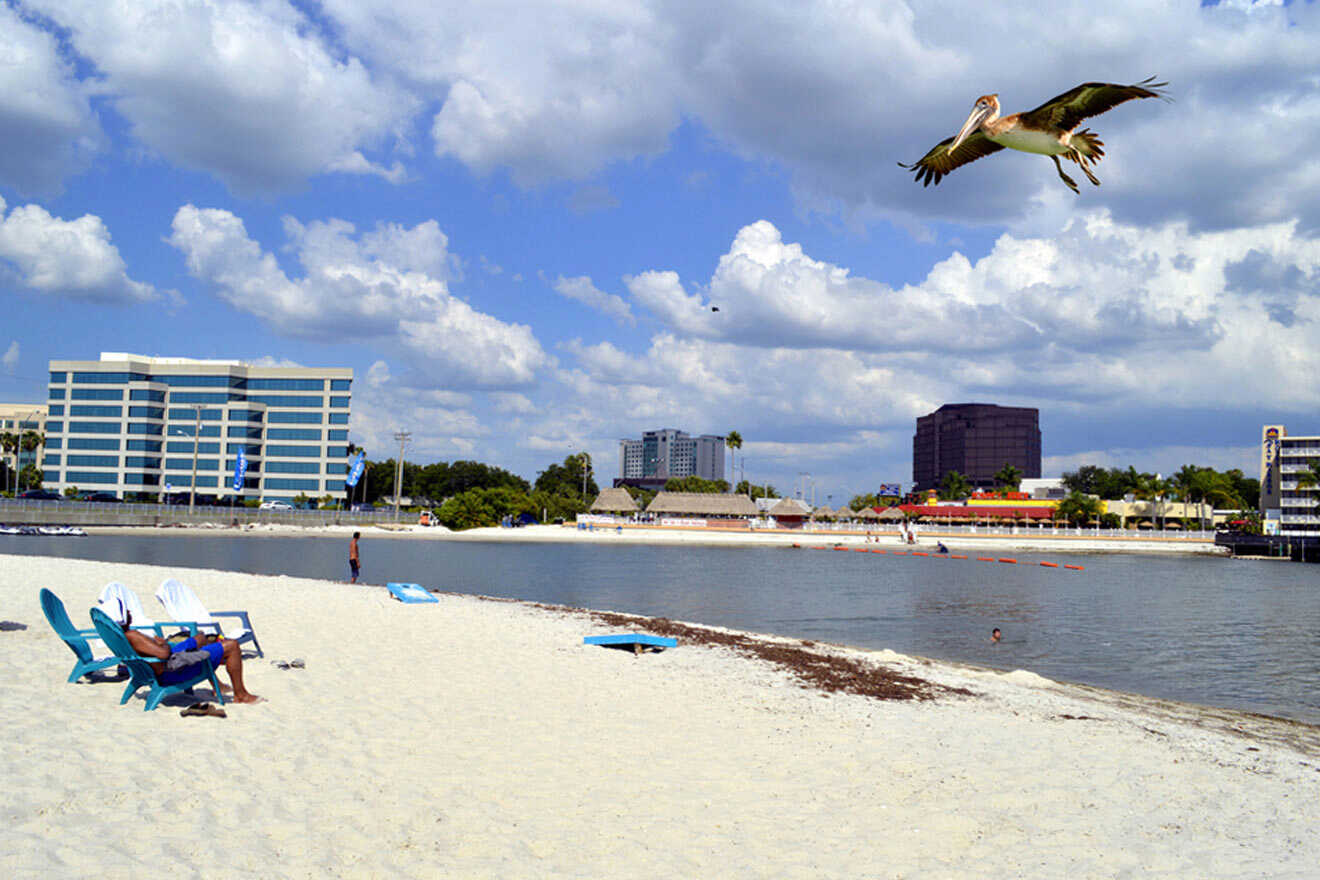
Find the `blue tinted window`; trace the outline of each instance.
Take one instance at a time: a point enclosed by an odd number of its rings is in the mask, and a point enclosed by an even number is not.
[[[327,463],[325,470],[326,473],[337,474],[346,474],[348,470],[348,466],[347,463],[333,463]]]
[[[97,483],[102,484],[113,484],[118,482],[117,473],[111,472],[67,471],[65,475],[65,482],[75,484]]]
[[[160,467],[160,459],[156,457],[138,456],[125,456],[124,461],[125,467],[132,468],[151,468],[155,469]]]
[[[69,408],[69,415],[73,416],[119,418],[123,416],[123,407],[119,406],[73,404]]]
[[[228,402],[231,398],[229,394],[222,392],[177,392],[169,394],[168,402],[172,404],[215,404]],[[192,416],[192,411],[188,409],[188,415]]]
[[[230,410],[229,415],[230,421],[238,421],[261,422],[264,417],[264,411],[254,410]]]
[[[62,447],[62,438],[57,438],[47,437],[44,445],[48,449],[58,449]]]
[[[346,379],[332,379],[330,382],[331,391],[346,391],[350,390],[352,380]]]
[[[328,421],[332,424],[340,424],[347,425],[349,422],[349,413],[330,413]]]
[[[321,441],[321,429],[269,428],[266,434],[267,440],[298,440]]]
[[[262,435],[262,429],[260,425],[251,426],[245,425],[230,425],[227,430],[227,436],[232,437],[241,437],[255,439],[260,439]]]
[[[127,427],[127,433],[141,435],[158,435],[162,433],[162,426],[157,424],[155,425],[147,423],[130,423]]]
[[[311,474],[320,473],[320,467],[319,462],[285,461],[266,461],[265,466],[266,472]]]
[[[48,416],[63,416],[65,408],[63,404],[50,404],[48,407]]]
[[[160,452],[162,446],[161,441],[144,439],[128,439],[125,444],[125,449],[135,451]],[[118,447],[109,447],[113,449]]]
[[[47,434],[56,434],[64,432],[64,425],[63,421],[55,420],[57,421],[48,421],[46,425],[46,430]]]
[[[346,429],[332,429],[327,431],[327,439],[330,441],[346,441],[348,432]]]
[[[341,480],[325,480],[325,491],[330,492],[345,492],[345,483]]]
[[[59,372],[51,371],[49,381],[52,383],[57,383],[62,384],[66,382],[66,372]]]
[[[92,455],[68,454],[66,463],[68,466],[89,467],[118,467],[120,458],[116,455]]]
[[[195,410],[191,408],[170,408],[168,417],[173,421],[179,421],[196,422],[199,410]],[[200,412],[201,421],[220,421],[224,410],[204,408]]]
[[[192,440],[184,441],[178,441],[172,440],[166,443],[166,451],[171,454],[184,453],[191,455],[194,450],[194,444]],[[197,442],[196,449],[199,454],[215,454],[219,452],[220,443],[208,442]]]
[[[65,399],[66,390],[63,388],[52,387],[48,389],[48,395],[49,399],[56,399],[61,400]]]
[[[194,437],[195,427],[195,423],[186,423],[182,424],[170,424],[168,432],[171,436],[179,436]],[[217,437],[221,436],[221,430],[219,425],[203,425],[200,432],[200,436],[205,437]]]
[[[310,391],[324,391],[324,380],[320,379],[257,379],[249,378],[247,385],[248,390]],[[258,399],[250,394],[248,399]]]
[[[163,418],[164,410],[158,407],[142,406],[129,406],[128,413],[130,418],[144,418],[159,419]]]
[[[125,474],[123,482],[126,484],[139,485],[159,485],[159,475],[152,474],[132,473]]]
[[[142,374],[119,372],[74,372],[73,377],[74,384],[124,384],[130,381],[145,381],[147,377]]]
[[[247,401],[261,403],[270,406],[321,408],[324,404],[324,398],[320,396],[294,396],[260,395],[248,394]]]
[[[294,490],[315,492],[319,490],[319,480],[279,478],[272,478],[266,477],[263,484],[266,489],[289,490]]]
[[[236,454],[240,449],[244,449],[246,456],[255,456],[261,454],[261,446],[256,444],[250,444],[230,443],[226,445],[226,452],[230,454]]]
[[[175,387],[218,387],[222,388],[233,387],[243,387],[241,378],[224,375],[198,375],[194,376],[182,375],[165,375],[152,377],[152,381]],[[171,395],[171,399],[177,399],[179,395]]]
[[[297,457],[321,457],[321,451],[319,446],[295,446],[266,444],[265,454],[268,458],[274,456]]]
[[[72,388],[70,394],[70,399],[79,400],[123,400],[123,389],[93,388]]]
[[[121,432],[121,427],[119,423],[113,422],[69,422],[69,433],[110,433],[117,434]],[[50,430],[49,422],[48,424],[48,430]]]
[[[44,455],[42,463],[43,467],[58,466],[61,464],[61,455],[57,454],[48,454]]]
[[[186,473],[182,474],[170,474],[165,478],[175,487],[191,487],[191,473]],[[212,476],[198,475],[196,484],[198,488],[215,487],[217,484],[217,476]]]
[[[345,457],[349,454],[346,446],[330,446],[326,448],[326,453],[327,457]]]
[[[191,457],[185,458],[167,458],[164,463],[164,469],[172,471],[179,470],[186,470],[191,472],[193,468],[193,461]],[[196,470],[201,471],[213,471],[217,470],[219,466],[217,459],[198,458]]]
[[[261,464],[259,460],[247,459],[247,465],[246,469],[247,473],[258,473],[261,469]],[[226,466],[227,471],[232,474],[236,465],[236,459],[227,459]],[[255,488],[256,484],[250,484]]]
[[[322,424],[322,418],[320,412],[288,412],[272,411],[267,413],[267,422],[272,423],[287,423]],[[333,413],[330,421],[336,421]]]
[[[349,407],[350,401],[349,397],[332,396],[330,399],[330,408],[345,408]]]
[[[165,392],[161,390],[151,389],[130,389],[129,396],[131,400],[139,400],[155,402],[164,402],[165,398]]]
[[[69,438],[67,444],[69,449],[119,450],[120,446],[120,441],[116,438]],[[46,446],[50,446],[49,438]]]

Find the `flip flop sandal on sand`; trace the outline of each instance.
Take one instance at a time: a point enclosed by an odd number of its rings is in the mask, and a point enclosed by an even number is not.
[[[199,703],[187,707],[180,712],[181,716],[187,717],[192,716],[207,716],[224,718],[228,716],[225,710],[207,703]]]
[[[305,662],[302,658],[297,658],[289,662],[289,666],[293,668],[300,669],[305,668]]]
[[[281,660],[273,660],[272,663],[274,665],[278,668],[286,670],[290,668],[291,664],[285,661]]]

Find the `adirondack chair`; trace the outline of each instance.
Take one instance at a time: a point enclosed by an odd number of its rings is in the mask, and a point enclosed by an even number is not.
[[[118,612],[117,603],[131,613],[133,626],[153,627],[156,623],[152,618],[148,617],[139,598],[134,591],[119,582],[108,582],[102,590],[98,598],[98,604],[114,621]]]
[[[167,578],[162,582],[155,595],[170,616],[180,620],[195,621],[202,630],[215,632],[242,645],[251,641],[259,658],[264,656],[246,611],[223,611],[209,612],[192,590],[176,578]],[[217,617],[236,617],[236,622],[224,623],[218,621]]]
[[[152,711],[166,696],[191,690],[194,685],[209,680],[213,688],[216,701],[223,705],[224,699],[210,659],[206,658],[193,665],[157,676],[147,660],[134,650],[120,627],[99,606],[89,610],[93,624],[99,637],[116,656],[118,662],[127,668],[130,678],[120,702],[121,706],[127,702],[139,688],[149,687],[144,711]]]
[[[97,639],[98,635],[95,629],[81,630],[75,627],[68,615],[63,602],[48,589],[44,588],[40,592],[40,599],[43,611],[49,623],[56,633],[74,653],[76,660],[74,667],[68,678],[69,683],[75,682],[83,676],[108,667],[119,665],[119,659],[113,655],[101,658],[95,658],[92,647],[88,642],[88,638]]]

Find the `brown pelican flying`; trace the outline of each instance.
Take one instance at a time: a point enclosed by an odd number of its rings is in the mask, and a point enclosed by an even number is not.
[[[1168,83],[1153,82],[1153,76],[1136,84],[1127,85],[1093,82],[1084,83],[1028,112],[999,117],[1000,108],[997,93],[978,98],[971,113],[957,135],[942,141],[919,160],[911,164],[897,163],[902,167],[915,171],[915,179],[925,186],[936,183],[956,168],[1006,147],[1030,153],[1046,155],[1052,159],[1063,182],[1075,192],[1080,192],[1075,181],[1063,172],[1059,160],[1061,156],[1077,163],[1092,184],[1101,185],[1088,166],[1104,157],[1103,144],[1089,129],[1074,131],[1083,119],[1100,114],[1131,99],[1165,97],[1160,89]]]

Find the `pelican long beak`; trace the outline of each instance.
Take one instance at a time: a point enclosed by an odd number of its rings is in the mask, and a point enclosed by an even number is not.
[[[972,134],[992,112],[991,108],[976,107],[971,113],[954,139],[947,148],[947,152],[952,152],[960,146],[966,138]]]

